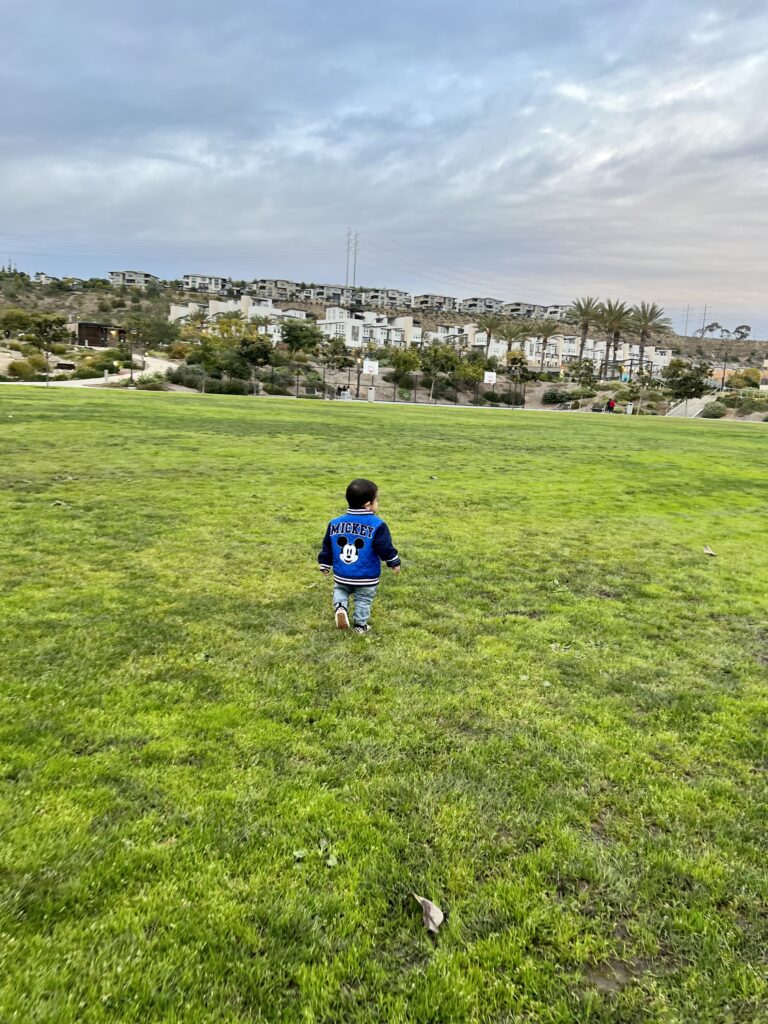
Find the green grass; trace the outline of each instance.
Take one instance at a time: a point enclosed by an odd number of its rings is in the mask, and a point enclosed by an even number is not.
[[[1,611],[0,1020],[22,1024],[313,1022],[747,1022],[768,1021],[766,823],[768,434],[764,425],[163,395],[4,388],[0,390]],[[315,558],[327,519],[341,510],[349,477],[374,477],[405,569],[382,580],[370,638],[338,633],[331,626],[330,584],[316,572]],[[449,915],[436,941],[425,932],[412,891],[436,901]]]

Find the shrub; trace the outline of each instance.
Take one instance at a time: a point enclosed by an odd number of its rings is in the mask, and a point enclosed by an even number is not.
[[[524,400],[522,393],[518,393],[513,391],[500,394],[500,401],[505,404],[512,406],[523,406]]]
[[[184,360],[192,350],[192,346],[183,342],[173,342],[168,348],[167,353],[169,359],[176,360]]]
[[[290,394],[288,389],[278,384],[273,385],[271,384],[263,384],[263,391],[269,395],[275,395],[286,396]]]
[[[568,392],[561,388],[549,388],[544,390],[544,391],[541,397],[542,404],[559,404],[568,400],[569,396]]]
[[[613,390],[613,385],[607,382],[600,382],[595,385],[596,389],[600,392]]]
[[[25,350],[21,343],[17,342],[18,341],[8,342],[7,349],[21,353]]]
[[[404,387],[398,388],[398,399],[402,401],[410,401],[412,397],[412,392]]]
[[[718,401],[714,401],[706,404],[703,409],[702,414],[702,418],[712,418],[714,419],[721,418],[727,414],[727,408],[723,403]]]
[[[489,390],[483,392],[483,399],[491,403],[498,404],[501,400],[500,395],[493,391]]]
[[[8,373],[10,377],[22,380],[28,380],[32,379],[37,375],[35,369],[27,359],[12,360],[8,366]]]
[[[136,379],[135,384],[136,388],[140,390],[157,391],[166,391],[166,386],[165,379],[162,374],[156,373],[142,375]]]
[[[92,366],[85,365],[80,367],[71,374],[71,379],[91,379],[103,376],[103,371],[96,369]]]

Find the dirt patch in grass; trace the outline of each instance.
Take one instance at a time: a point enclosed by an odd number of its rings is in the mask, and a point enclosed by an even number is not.
[[[639,980],[653,967],[653,963],[648,958],[636,957],[625,961],[614,957],[586,969],[585,978],[588,985],[603,994],[614,994],[619,992],[628,985]]]

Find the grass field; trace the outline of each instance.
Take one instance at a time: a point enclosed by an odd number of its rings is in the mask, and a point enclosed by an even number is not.
[[[766,825],[768,609],[768,426],[745,424],[169,395],[0,389],[1,823],[0,1022],[26,1024],[312,1022],[755,1022],[768,1020]],[[369,638],[332,630],[329,585],[314,563],[327,519],[343,509],[346,482],[363,473],[381,484],[381,509],[404,559],[403,573],[383,578]],[[436,901],[449,915],[436,940],[426,934],[412,891]]]

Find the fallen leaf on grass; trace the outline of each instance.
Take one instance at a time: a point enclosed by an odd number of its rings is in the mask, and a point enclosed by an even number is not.
[[[327,858],[325,862],[326,866],[330,868],[337,867],[338,861],[335,855],[331,853]]]
[[[709,556],[716,557],[716,553],[708,546],[704,544],[703,550],[705,554]]]
[[[294,860],[298,862],[303,860],[307,855],[307,851],[303,849],[293,851]]]
[[[423,917],[423,922],[428,931],[436,935],[444,920],[444,914],[440,908],[429,900],[412,892],[413,896],[422,907]]]

